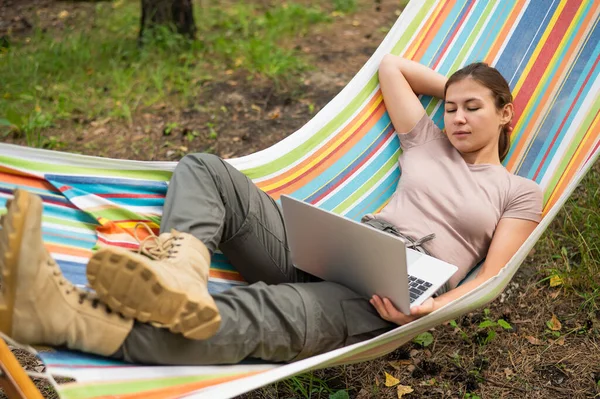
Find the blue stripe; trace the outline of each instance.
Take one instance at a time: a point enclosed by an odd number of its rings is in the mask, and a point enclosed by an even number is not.
[[[393,171],[382,181],[377,190],[374,190],[371,194],[366,197],[352,209],[344,215],[352,220],[359,221],[365,214],[374,212],[374,211],[382,206],[388,201],[395,191],[400,177],[400,171],[399,167],[395,167]]]
[[[555,136],[559,135],[552,147],[555,149],[559,147],[577,114],[578,109],[584,101],[594,82],[594,78],[588,81],[587,86],[583,87],[583,83],[600,53],[600,30],[595,30],[591,39],[584,48],[556,101],[549,113],[548,117],[540,128],[540,132],[521,168],[527,171],[526,177],[533,178],[537,169]],[[538,180],[542,177],[551,161],[552,156],[549,156],[540,172]],[[571,111],[560,131],[558,130],[572,105]],[[574,101],[581,88],[582,92],[577,102]]]
[[[371,129],[356,143],[337,161],[327,169],[322,171],[320,175],[316,176],[308,183],[294,192],[290,195],[295,198],[302,199],[309,198],[328,184],[328,182],[346,170],[349,164],[356,158],[361,156],[366,148],[370,147],[374,141],[378,140],[390,122],[389,117],[383,117],[377,121]],[[346,149],[341,147],[340,152]]]
[[[432,40],[431,43],[420,60],[416,60],[425,65],[431,66],[435,58],[444,46],[448,39],[448,36],[452,29],[456,25],[455,19],[464,12],[464,7],[461,7],[460,2],[457,3],[459,4],[454,6]]]
[[[463,49],[461,45],[456,45],[456,43],[465,43],[473,33],[473,29],[479,21],[480,18],[487,5],[486,2],[478,2],[473,8],[465,23],[463,28],[459,35],[455,39],[455,45],[450,47],[443,68],[439,68],[440,73],[445,75],[449,73],[449,69],[456,60],[459,54]],[[459,28],[459,20],[466,14],[469,4],[464,6],[464,8],[455,24],[452,31]],[[442,55],[443,46],[436,55],[435,60],[439,59]],[[448,37],[443,45],[446,46],[451,37]]]

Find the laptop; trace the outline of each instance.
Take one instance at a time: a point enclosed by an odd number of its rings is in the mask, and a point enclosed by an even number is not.
[[[412,249],[408,249],[401,238],[293,198],[282,194],[281,203],[292,260],[295,267],[325,280],[341,284],[368,298],[374,294],[389,298],[396,308],[408,315],[412,306],[419,305],[434,294],[457,271],[458,267]]]

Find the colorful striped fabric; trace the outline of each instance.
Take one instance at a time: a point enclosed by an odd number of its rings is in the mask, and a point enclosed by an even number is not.
[[[412,0],[377,51],[345,89],[299,131],[266,150],[229,161],[275,198],[285,193],[354,219],[382,208],[394,191],[401,173],[398,167],[399,144],[383,103],[377,80],[377,66],[383,54],[392,53],[414,59],[446,75],[473,61],[485,61],[497,67],[508,80],[514,96],[516,111],[512,146],[505,166],[511,171],[539,182],[545,194],[544,220],[500,274],[478,288],[436,312],[374,339],[287,365],[276,365],[263,363],[213,367],[140,367],[63,351],[42,355],[51,372],[76,378],[77,382],[59,386],[62,398],[108,397],[119,394],[121,398],[230,397],[308,370],[370,359],[390,352],[424,330],[485,304],[500,294],[532,247],[598,156],[600,143],[600,30],[599,26],[600,2],[592,0]],[[134,249],[133,227],[137,221],[145,221],[157,229],[168,180],[175,164],[169,163],[110,160],[0,144],[0,207],[15,187],[25,187],[41,195],[45,203],[43,234],[46,244],[68,278],[77,284],[85,284],[85,264],[96,245],[112,245]],[[216,255],[212,265],[210,291],[216,292],[244,282],[221,255]],[[438,101],[423,96],[422,103],[437,124],[442,125],[443,109]]]

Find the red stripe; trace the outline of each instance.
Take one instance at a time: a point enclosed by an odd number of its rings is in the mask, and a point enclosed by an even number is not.
[[[475,3],[476,2],[471,2],[471,3],[468,8],[468,9],[463,15],[459,23],[451,34],[450,39],[446,42],[446,46],[444,47],[440,53],[438,58],[434,63],[431,69],[435,69],[438,65],[440,61],[445,53],[450,47],[450,45],[457,34],[460,28],[471,11]]]
[[[427,31],[424,35],[422,35],[423,39],[417,48],[414,52],[415,55],[418,54],[421,48],[425,43],[425,40],[434,27],[437,28],[437,23],[443,14],[445,9],[449,4],[451,2],[446,2],[442,7],[439,12],[436,16],[433,23],[432,23]],[[428,46],[431,43],[427,43]],[[416,60],[414,61],[418,61],[420,60]]]
[[[514,106],[515,114],[513,120],[518,121],[521,115],[527,104],[531,99],[533,93],[539,85],[539,83],[547,68],[559,45],[571,23],[580,5],[580,0],[569,0],[560,15],[536,59],[535,63],[529,71],[527,77],[514,101]]]
[[[600,141],[599,139],[594,148],[586,160],[585,159],[584,165],[588,163],[594,155],[596,152],[600,147]]]
[[[368,117],[358,128],[330,153],[322,159],[310,169],[283,185],[279,186],[275,189],[269,191],[266,193],[271,194],[275,192],[280,191],[300,180],[310,173],[320,165],[336,153],[341,150],[344,145],[360,132],[365,125],[370,122],[379,109],[384,106],[384,102],[382,100],[374,111]]]
[[[571,104],[568,111],[562,121],[553,139],[545,153],[534,175],[533,180],[536,179],[544,164],[558,137],[559,137],[562,130],[565,124],[576,104],[584,89],[599,61],[600,57],[597,57],[593,66],[588,73],[575,98]]]
[[[377,147],[372,150],[370,154],[366,157],[358,164],[348,172],[345,173],[349,176],[351,176],[380,150],[387,141],[390,136],[394,134],[394,130],[391,125],[386,134],[386,139],[381,141]],[[346,179],[342,179],[330,187],[327,191],[323,192],[320,196],[315,199],[315,203],[319,201],[328,195],[338,187],[346,181]]]
[[[98,236],[98,241],[99,241],[107,245],[114,247],[130,249],[136,250],[139,248],[139,244],[125,243],[122,242],[116,243],[114,241],[110,241],[106,239],[101,236]]]

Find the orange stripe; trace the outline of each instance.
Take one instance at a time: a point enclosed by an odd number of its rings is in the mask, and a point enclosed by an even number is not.
[[[21,172],[0,166],[0,180],[4,183],[14,184],[16,185],[45,190],[51,191],[55,193],[59,192],[49,183],[44,179],[21,173]]]
[[[45,243],[46,249],[51,253],[81,257],[90,258],[92,255],[92,251],[88,249],[82,249],[63,245],[57,244],[53,244]]]
[[[427,28],[422,31],[426,33],[415,42],[412,48],[406,52],[408,56],[407,58],[417,61],[421,60],[421,59],[438,33],[439,28],[440,28],[456,3],[456,0],[451,1],[444,1],[439,3],[436,9],[429,19]]]
[[[594,146],[595,142],[592,138],[592,133],[597,132],[600,127],[600,113],[598,113],[589,128],[575,153],[575,157],[569,163],[558,182],[551,195],[544,209],[544,216],[556,203],[566,188],[571,182],[573,177],[576,173],[589,154],[591,148]]]
[[[348,152],[339,150],[308,171],[303,175],[292,183],[282,188],[268,191],[268,194],[277,199],[283,194],[289,194],[304,186],[307,181],[312,181],[325,170],[326,170],[334,164]],[[339,147],[353,148],[370,130],[382,117],[386,110],[382,102],[366,125],[361,127],[362,132],[353,135],[344,143]]]
[[[517,143],[513,155],[507,164],[506,168],[514,172],[515,164],[523,158],[524,147],[530,144],[528,139],[533,133],[541,128],[543,122],[535,123],[543,112],[548,112],[547,105],[549,101],[553,99],[552,95],[557,84],[563,82],[562,75],[565,70],[573,65],[571,58],[575,52],[581,50],[576,46],[569,46],[569,47],[558,68],[548,86],[544,91],[546,95],[541,98],[538,104],[534,106],[535,111],[531,117],[528,125],[523,127],[524,131]],[[580,26],[585,27],[591,21],[594,16],[595,12],[590,12],[586,17]],[[579,43],[586,29],[579,29],[575,37],[574,43]],[[536,99],[540,93],[534,92],[524,109],[527,110],[530,108],[531,101]],[[521,119],[528,116],[529,112],[521,114],[519,120],[515,121],[515,128],[519,123]]]
[[[496,37],[498,38],[484,59],[484,62],[491,64],[494,59],[498,54],[504,42],[509,39],[508,35],[514,24],[517,18],[520,14],[527,0],[522,0],[516,4],[504,25],[504,27],[501,31]]]
[[[288,170],[278,175],[266,180],[260,182],[256,185],[261,189],[277,183],[285,184],[286,179],[295,175],[309,164],[315,159],[332,150],[331,146],[326,143],[320,149],[308,158],[304,160],[299,164]],[[365,113],[379,102],[382,102],[381,91],[378,91],[371,99],[357,116],[349,123],[334,137],[329,140],[329,143],[335,142],[346,135],[362,120],[369,118]],[[276,191],[277,187],[270,189],[270,191]]]
[[[167,387],[158,389],[115,396],[113,395],[108,395],[95,398],[98,399],[113,399],[117,397],[120,399],[166,399],[177,398],[182,395],[191,393],[200,389],[210,387],[215,385],[240,379],[241,378],[248,377],[262,373],[265,371],[256,371],[239,374],[232,376],[221,377],[208,380],[184,384],[176,386]]]
[[[242,282],[246,282],[245,281],[241,275],[236,271],[228,271],[213,269],[211,268],[209,272],[209,276],[213,278],[217,278],[236,281]]]

